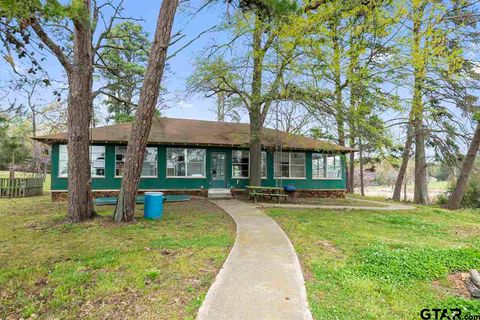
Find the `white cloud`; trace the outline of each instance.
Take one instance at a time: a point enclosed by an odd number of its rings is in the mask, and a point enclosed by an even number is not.
[[[194,106],[194,104],[186,102],[187,101],[182,100],[177,103],[177,105],[181,108],[193,108]]]

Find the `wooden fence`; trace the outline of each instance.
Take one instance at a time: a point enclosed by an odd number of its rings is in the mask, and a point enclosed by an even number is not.
[[[44,177],[36,177],[34,178],[16,178],[12,179],[6,178],[0,178],[0,197],[6,197],[10,198],[15,197],[25,197],[41,195],[43,194],[43,189]]]

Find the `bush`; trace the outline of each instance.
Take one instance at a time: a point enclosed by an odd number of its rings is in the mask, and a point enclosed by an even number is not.
[[[449,191],[442,194],[439,194],[436,201],[436,204],[442,206],[447,204],[448,203],[449,195],[450,195]]]
[[[462,202],[462,206],[472,208],[480,208],[480,174],[473,174],[475,175],[471,175],[467,184]]]
[[[465,208],[480,208],[480,173],[470,174],[469,180],[465,188],[464,195],[461,206]],[[449,184],[447,192],[443,194],[438,196],[437,201],[437,205],[443,205],[447,203],[449,197],[455,188],[455,183],[457,182],[453,182]]]

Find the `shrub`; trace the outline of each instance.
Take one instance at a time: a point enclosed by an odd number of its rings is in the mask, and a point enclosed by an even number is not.
[[[480,173],[478,174],[471,175],[467,184],[462,202],[462,206],[472,208],[480,208]]]
[[[469,180],[465,188],[464,195],[461,206],[465,208],[480,208],[480,173],[470,174]],[[455,188],[455,183],[457,182],[453,182],[449,184],[448,189],[445,193],[438,196],[437,201],[437,205],[443,205],[447,203],[448,199]]]
[[[450,194],[448,191],[442,194],[439,194],[436,201],[436,204],[442,206],[447,204],[448,203],[449,195]]]

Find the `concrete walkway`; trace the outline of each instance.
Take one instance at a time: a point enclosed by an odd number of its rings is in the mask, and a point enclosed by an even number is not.
[[[212,201],[226,211],[234,220],[237,226],[237,232],[236,241],[226,261],[209,290],[197,316],[197,320],[247,320],[256,319],[261,320],[304,319],[308,320],[312,319],[308,306],[303,276],[299,262],[293,247],[283,230],[269,217],[260,211],[255,205],[235,200]]]

